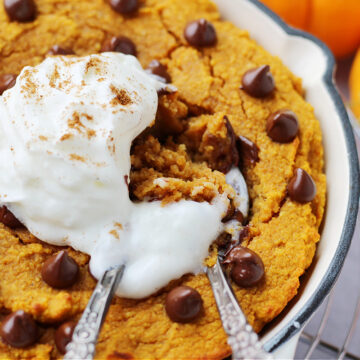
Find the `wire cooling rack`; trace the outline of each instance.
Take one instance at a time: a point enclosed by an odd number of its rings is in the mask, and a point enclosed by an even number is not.
[[[295,359],[316,359],[320,360],[331,359],[360,360],[360,217],[358,216],[357,225],[349,252],[339,279],[334,288],[324,303],[314,317],[305,328],[301,336],[296,352]],[[359,156],[360,154],[360,128],[357,122],[350,114],[353,124],[357,145]]]
[[[335,291],[328,298],[326,303],[321,312],[320,320],[318,317],[311,322],[301,335],[298,347],[296,352],[295,359],[331,359],[360,360],[360,337],[358,333],[360,314],[360,296],[358,296],[356,305],[354,311],[349,306],[348,313],[352,318],[346,326],[342,326],[342,324],[334,325],[330,319],[333,313],[337,317],[343,315],[338,311],[334,302]],[[348,294],[342,294],[343,298]],[[317,331],[312,331],[317,328]],[[344,299],[346,303],[348,302]]]

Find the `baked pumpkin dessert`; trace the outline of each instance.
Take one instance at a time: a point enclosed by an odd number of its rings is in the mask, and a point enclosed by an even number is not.
[[[127,266],[99,337],[96,353],[98,359],[166,358],[203,358],[222,359],[230,354],[209,282],[202,269],[203,265],[211,266],[219,252],[240,304],[252,326],[258,332],[280,313],[297,292],[300,277],[313,261],[325,204],[326,181],[323,169],[323,151],[321,130],[312,108],[304,99],[301,83],[278,59],[261,48],[246,32],[221,19],[215,5],[210,0],[3,0],[0,16],[3,25],[0,31],[1,155],[0,196],[1,205],[0,246],[1,359],[46,359],[61,358],[99,277],[110,266],[123,261]]]

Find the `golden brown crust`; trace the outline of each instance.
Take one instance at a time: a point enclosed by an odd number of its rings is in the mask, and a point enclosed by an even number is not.
[[[54,44],[75,50],[75,54],[82,55],[98,52],[106,39],[114,35],[129,36],[137,46],[139,60],[145,67],[155,58],[167,65],[172,80],[179,90],[177,95],[166,96],[161,99],[157,121],[169,126],[169,132],[159,134],[162,138],[171,135],[167,140],[158,141],[152,135],[159,135],[156,128],[140,136],[132,151],[131,190],[137,199],[159,198],[166,202],[189,198],[199,201],[210,201],[217,192],[232,191],[226,184],[224,174],[212,170],[203,161],[210,163],[214,156],[214,147],[209,139],[213,136],[223,140],[227,135],[222,117],[227,116],[237,134],[251,139],[259,148],[260,162],[244,170],[252,202],[250,222],[252,236],[245,244],[258,253],[265,264],[266,278],[257,288],[244,290],[234,285],[235,292],[251,323],[257,331],[279,314],[299,288],[299,277],[311,263],[319,237],[318,230],[324,211],[326,184],[323,172],[323,152],[320,126],[313,113],[312,107],[303,100],[301,82],[277,58],[270,55],[249,38],[248,33],[220,20],[215,6],[209,0],[144,0],[137,14],[126,18],[114,12],[104,0],[36,0],[39,15],[34,22],[24,24],[10,23],[1,7],[0,12],[0,65],[3,73],[19,73],[23,66],[39,64]],[[98,359],[141,358],[197,358],[220,359],[230,354],[208,281],[204,275],[189,275],[174,283],[182,282],[197,289],[204,300],[204,313],[196,322],[184,325],[171,322],[166,315],[163,304],[166,292],[173,284],[157,295],[141,301],[115,299],[103,328],[97,350]],[[69,290],[53,290],[41,280],[40,270],[44,260],[59,249],[40,242],[24,230],[15,232],[0,226],[0,267],[2,274],[0,281],[0,303],[4,312],[22,309],[34,315],[37,320],[46,325],[38,344],[28,349],[15,349],[0,343],[0,358],[45,359],[61,357],[53,343],[54,327],[63,321],[78,318],[89,298],[95,282],[88,271],[88,256],[69,249],[70,253],[81,267],[81,280]],[[265,122],[268,114],[287,107],[298,115],[301,135],[289,144],[279,144],[272,142],[265,132]],[[239,89],[242,76],[247,69],[269,63],[276,82],[276,93],[265,99],[254,99]],[[203,16],[213,23],[217,31],[218,41],[216,47],[199,50],[187,45],[183,37],[185,23]],[[301,167],[311,174],[317,185],[317,197],[309,204],[300,205],[288,199],[286,188],[295,167]],[[156,185],[153,179],[166,176],[168,184],[166,188]]]

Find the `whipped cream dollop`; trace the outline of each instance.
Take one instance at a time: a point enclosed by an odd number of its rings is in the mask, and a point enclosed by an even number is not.
[[[90,269],[93,275],[98,278],[111,266],[124,263],[126,267],[123,278],[117,290],[119,296],[141,298],[152,294],[170,281],[187,273],[195,273],[201,271],[203,260],[208,254],[208,247],[224,229],[221,220],[228,208],[227,194],[217,196],[211,204],[184,200],[164,206],[158,201],[134,204],[129,198],[127,182],[130,170],[130,146],[135,137],[154,122],[158,99],[157,91],[164,87],[162,83],[144,71],[135,57],[118,53],[104,53],[80,58],[60,56],[48,58],[36,67],[25,67],[18,77],[14,87],[4,92],[0,100],[0,199],[33,234],[44,242],[61,246],[68,245],[91,256]]]

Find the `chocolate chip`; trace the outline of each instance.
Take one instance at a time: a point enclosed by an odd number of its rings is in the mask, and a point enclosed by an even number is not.
[[[236,142],[237,138],[232,126],[227,116],[224,116],[225,125],[227,130],[227,137],[229,138],[230,142],[230,147],[232,162],[232,166],[237,166],[239,162],[239,154],[237,149]]]
[[[48,51],[48,55],[73,55],[75,54],[74,51],[68,48],[64,48],[58,45],[55,45]]]
[[[4,0],[4,6],[5,10],[11,21],[26,22],[33,21],[36,16],[36,6],[34,0]]]
[[[12,212],[8,210],[6,206],[2,206],[0,209],[0,222],[1,222],[6,226],[7,226],[12,229],[15,229],[23,226],[21,222],[14,216]]]
[[[54,288],[61,289],[69,287],[73,285],[76,281],[78,276],[79,270],[78,264],[68,255],[67,251],[64,250],[50,257],[44,264],[42,268],[41,274],[44,281],[49,285]]]
[[[261,259],[256,253],[249,249],[241,246],[235,246],[229,253],[223,263],[226,264],[231,265],[230,275],[232,279],[238,286],[245,287],[251,287],[257,285],[264,277],[264,267],[263,263]]]
[[[244,217],[241,211],[233,207],[229,207],[229,208],[226,215],[222,220],[223,223],[225,223],[232,220],[235,220],[241,223],[243,222],[244,218]]]
[[[2,95],[5,90],[9,89],[15,85],[17,76],[13,74],[2,74],[4,75],[0,75],[0,95]]]
[[[237,221],[241,223],[243,223],[244,219],[244,216],[240,210],[236,209],[235,211],[232,219]]]
[[[251,235],[250,233],[250,229],[249,225],[245,225],[247,226],[244,226],[241,230],[239,234],[239,242],[240,244],[244,241],[249,239]]]
[[[222,220],[223,223],[225,223],[231,220],[234,214],[235,210],[235,208],[233,204],[231,202],[230,206],[229,206],[226,214]]]
[[[291,199],[292,200],[300,203],[304,203],[312,201],[316,195],[316,185],[311,176],[304,170],[300,168],[297,168],[294,175],[291,179],[288,185],[288,193]]]
[[[255,163],[259,161],[259,150],[257,146],[257,145],[247,138],[243,136],[238,136],[237,141],[237,147],[242,164],[246,166],[250,165],[254,165]]]
[[[257,98],[263,98],[271,94],[275,88],[275,84],[274,79],[270,71],[269,65],[264,65],[250,70],[249,70],[243,75],[242,80],[242,85],[241,89],[250,95]]]
[[[136,56],[137,52],[136,47],[132,40],[126,37],[122,36],[116,37],[114,36],[106,41],[103,45],[101,51],[104,52],[119,52],[124,54]]]
[[[190,45],[197,47],[207,47],[215,45],[217,41],[216,31],[213,25],[205,19],[200,19],[198,20],[192,21],[187,24],[184,31],[184,36]]]
[[[139,5],[139,1],[137,0],[110,0],[109,3],[113,10],[119,13],[124,15],[126,14],[130,14],[134,12],[138,9]]]
[[[13,347],[19,348],[23,348],[29,346],[33,344],[37,341],[38,337],[38,328],[36,323],[31,315],[26,313],[22,309],[12,313],[5,318],[1,325],[0,334],[3,340],[8,344]]]
[[[71,341],[72,337],[76,324],[75,322],[71,321],[64,323],[56,330],[55,335],[55,343],[58,349],[61,354],[65,354],[66,352],[66,345]]]
[[[152,60],[148,66],[148,68],[147,68],[149,72],[162,78],[166,84],[171,82],[171,78],[165,66],[161,64],[158,60]]]
[[[236,136],[230,122],[226,116],[224,116],[223,120],[227,131],[226,136],[220,136],[211,132],[206,132],[202,139],[202,149],[210,149],[206,153],[204,152],[203,156],[203,160],[207,162],[208,166],[213,170],[217,170],[225,174],[229,172],[233,166],[235,166],[238,164],[239,158],[238,152],[236,146]]]
[[[171,320],[175,322],[186,323],[190,322],[196,318],[199,314],[203,306],[203,302],[200,294],[194,289],[190,287],[186,286],[178,286],[170,291],[166,297],[165,308],[168,315]]]
[[[219,251],[221,249],[222,254],[226,253],[228,249],[232,242],[232,235],[228,233],[224,232],[222,232],[217,238],[214,243],[217,245]]]
[[[266,130],[269,137],[274,141],[281,143],[288,143],[294,140],[298,133],[299,128],[298,121],[297,117],[295,113],[289,110],[279,110],[268,117],[266,126]]]
[[[238,151],[236,145],[236,136],[232,126],[230,122],[225,115],[223,119],[227,131],[226,138],[218,136],[211,133],[208,133],[205,138],[204,142],[207,146],[211,146],[212,150],[210,157],[206,159],[211,169],[220,171],[225,174],[229,172],[233,166],[237,166],[239,161],[239,156]]]

